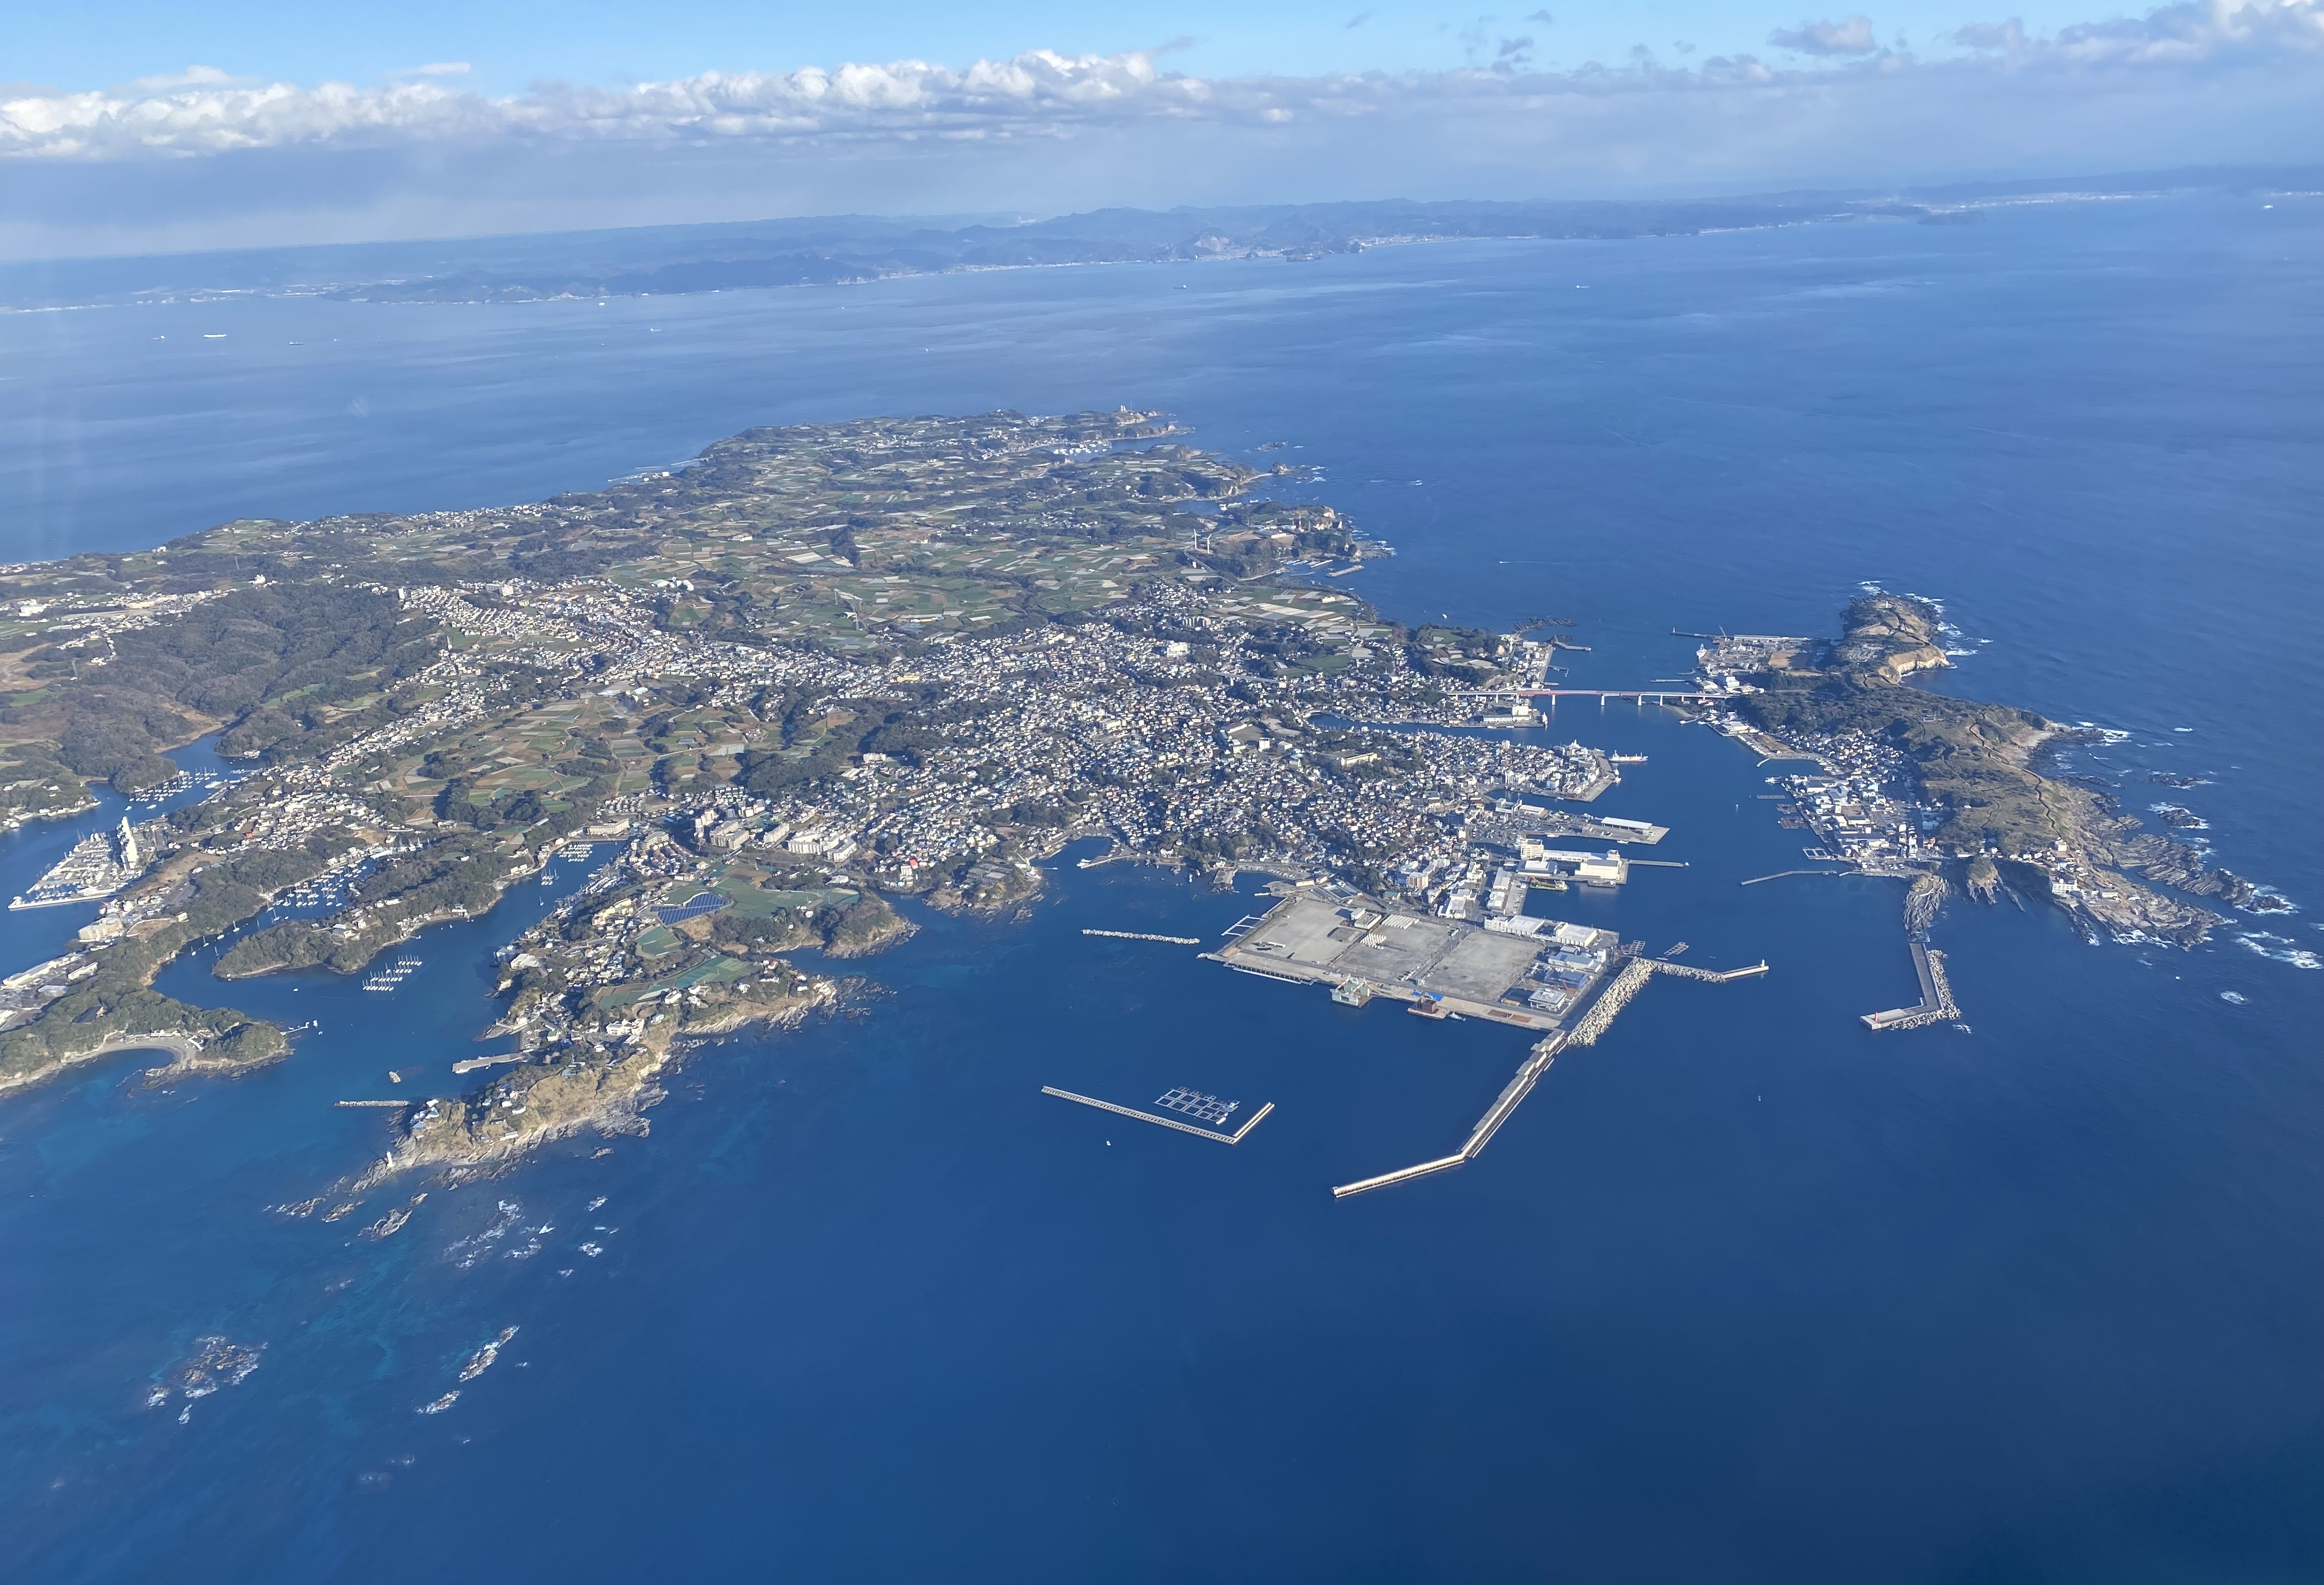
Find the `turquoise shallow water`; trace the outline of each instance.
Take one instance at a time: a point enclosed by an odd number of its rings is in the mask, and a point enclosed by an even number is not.
[[[223,986],[185,963],[169,989],[319,1027],[290,1061],[237,1082],[144,1090],[126,1057],[0,1103],[0,1572],[35,1580],[685,1577],[1835,1580],[2285,1580],[2322,1568],[2319,980],[2228,932],[2194,954],[2084,945],[2058,915],[1955,906],[1937,929],[1974,1033],[1871,1037],[1854,1016],[1910,995],[1891,883],[1736,880],[1796,863],[1748,755],[1711,735],[1622,707],[1560,717],[1556,733],[1650,755],[1601,807],[1671,825],[1667,870],[1572,911],[1709,963],[1771,961],[1765,981],[1652,984],[1597,1049],[1560,1063],[1474,1166],[1402,1191],[1338,1204],[1327,1186],[1449,1148],[1524,1054],[1510,1033],[1353,1009],[1084,926],[1213,935],[1248,905],[1120,867],[1076,871],[1024,923],[944,920],[866,968],[885,988],[853,1018],[704,1051],[678,1074],[647,1137],[559,1151],[506,1180],[433,1195],[392,1239],[279,1215],[374,1153],[381,1123],[331,1100],[444,1084],[490,1015],[488,955],[557,893],[522,885],[493,917],[423,938],[424,969],[391,998],[316,978]],[[667,463],[747,424],[901,411],[1159,404],[1223,449],[1280,438],[1398,558],[1361,576],[1391,613],[1500,622],[1546,609],[1580,620],[1577,684],[1616,687],[1679,674],[1692,648],[1670,628],[1822,631],[1860,578],[1939,595],[1978,649],[1946,686],[2130,732],[2097,762],[2139,807],[2148,769],[2217,774],[2189,794],[2225,862],[2313,907],[2324,897],[2311,807],[2324,726],[2308,676],[2319,597],[2319,217],[2298,205],[2188,200],[2000,210],[1978,228],[1843,227],[1626,244],[1420,247],[1315,263],[1025,272],[653,302],[435,309],[254,301],[0,318],[0,471],[14,556],[151,542],[227,516],[521,499]],[[1233,1151],[1042,1098],[1044,1083],[1139,1104],[1178,1083],[1278,1109]],[[143,1408],[147,1388],[208,1334],[265,1350],[247,1378],[180,1412]],[[64,908],[0,917],[11,961],[34,962],[86,917]],[[57,827],[0,842],[0,890],[16,891],[78,832]],[[420,1416],[483,1341],[520,1332],[449,1412]],[[2323,949],[2308,911],[2273,933]]]

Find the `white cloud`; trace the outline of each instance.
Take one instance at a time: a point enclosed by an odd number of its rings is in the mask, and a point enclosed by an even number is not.
[[[238,78],[217,68],[197,64],[189,66],[179,73],[134,78],[128,88],[133,93],[146,96],[158,95],[188,88],[214,88],[257,79]]]
[[[2324,6],[2316,0],[2190,0],[2151,11],[2142,17],[2079,24],[2062,29],[2052,39],[2030,38],[2015,18],[1999,24],[1973,24],[1950,34],[1951,41],[2024,63],[2098,66],[2182,66],[2277,54],[2324,54]]]
[[[1768,40],[1769,46],[1816,56],[1859,56],[1874,52],[1878,47],[1868,17],[1857,14],[1837,23],[1827,22],[1804,23],[1797,29],[1779,29],[1770,33]]]
[[[1841,88],[1863,74],[1958,82],[1965,73],[2198,71],[2216,64],[2324,60],[2324,0],[2188,0],[2133,19],[2079,25],[2045,38],[2028,35],[2016,22],[1967,26],[1950,39],[1963,54],[1937,60],[1880,51],[1863,15],[1777,33],[1778,45],[1827,58],[1800,68],[1775,68],[1745,55],[1670,68],[1642,55],[1621,66],[1546,72],[1523,69],[1523,40],[1505,41],[1500,69],[1213,79],[1159,69],[1154,51],[1071,56],[1043,51],[956,69],[913,60],[783,72],[722,71],[624,88],[546,85],[521,97],[491,98],[447,83],[466,71],[464,63],[432,63],[378,87],[251,82],[207,66],[117,90],[76,93],[14,89],[0,97],[0,158],[85,161],[197,156],[249,150],[571,144],[908,145],[942,140],[1014,141],[1066,136],[1089,128],[1200,124],[1252,128],[1394,116],[1533,116],[1553,104],[1638,95],[1725,96],[1746,115],[1755,97],[1793,97]]]

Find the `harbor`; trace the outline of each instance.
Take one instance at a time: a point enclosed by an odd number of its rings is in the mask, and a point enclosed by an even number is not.
[[[1263,915],[1239,919],[1208,959],[1239,971],[1289,984],[1323,985],[1336,1004],[1360,1008],[1380,997],[1406,1002],[1408,1011],[1434,1018],[1477,1018],[1539,1032],[1526,1058],[1455,1151],[1332,1189],[1342,1199],[1449,1171],[1477,1158],[1562,1052],[1594,1045],[1655,974],[1719,984],[1766,975],[1766,961],[1725,970],[1645,957],[1643,942],[1623,943],[1610,931],[1531,916],[1497,917],[1483,924],[1397,912],[1367,897],[1336,898],[1297,890]]]
[[[142,874],[151,860],[152,843],[124,816],[113,832],[96,831],[81,839],[25,893],[13,898],[9,905],[12,911],[60,906],[108,898]]]

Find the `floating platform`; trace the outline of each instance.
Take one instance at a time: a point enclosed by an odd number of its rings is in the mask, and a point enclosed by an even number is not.
[[[1045,1085],[1040,1092],[1102,1110],[1230,1145],[1239,1144],[1274,1109],[1272,1101],[1264,1103],[1232,1134]],[[1185,1102],[1173,1101],[1172,1097],[1194,1097],[1216,1106],[1215,1098],[1181,1090],[1172,1090],[1155,1103],[1176,1108]]]

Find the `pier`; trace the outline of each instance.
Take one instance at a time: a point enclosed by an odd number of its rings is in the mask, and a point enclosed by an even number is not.
[[[1045,1084],[1041,1089],[1042,1093],[1136,1120],[1230,1145],[1239,1144],[1274,1109],[1272,1101],[1263,1103],[1240,1129],[1231,1134],[1089,1097]]]
[[[1864,1023],[1873,1030],[1902,1029],[1923,1027],[1935,1022],[1958,1020],[1960,1015],[1945,976],[1942,954],[1914,939],[1909,945],[1921,990],[1921,1001],[1915,1006],[1862,1015]]]
[[[1753,965],[1725,971],[1713,971],[1670,962],[1665,959],[1641,960],[1651,964],[1654,972],[1665,973],[1678,977],[1714,982],[1725,982],[1765,974],[1769,972],[1768,964],[1764,961]],[[1673,948],[1673,953],[1683,948],[1683,943],[1680,948]]]
[[[1143,941],[1192,946],[1203,945],[1200,939],[1165,935],[1084,927],[1081,933],[1086,936]]]

